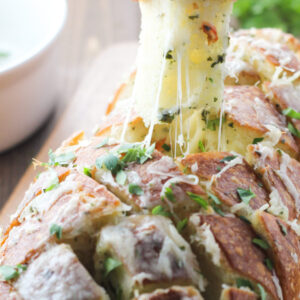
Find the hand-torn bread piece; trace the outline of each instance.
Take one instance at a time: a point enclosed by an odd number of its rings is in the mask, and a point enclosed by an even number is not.
[[[131,299],[136,289],[139,293],[151,292],[158,288],[166,288],[176,285],[192,285],[204,289],[204,283],[196,258],[192,252],[188,243],[182,238],[168,218],[160,216],[130,216],[119,224],[105,227],[101,230],[97,245],[95,260],[97,273],[104,281],[103,285],[111,291],[111,297],[116,297],[116,294],[121,294],[122,299]],[[118,267],[113,270],[108,274],[107,264],[109,260],[118,261]]]
[[[236,205],[243,202],[238,193],[238,189],[250,190],[254,195],[249,202],[249,206],[254,210],[258,209],[268,203],[269,199],[267,193],[263,187],[261,182],[250,166],[241,156],[227,152],[204,152],[206,153],[191,154],[181,160],[182,167],[188,167],[190,171],[198,177],[201,184],[207,188],[212,193],[217,196],[221,203],[223,211],[230,211]]]
[[[71,245],[80,259],[91,259],[86,253],[92,251],[94,234],[102,226],[120,215],[130,208],[120,202],[120,200],[107,190],[105,186],[99,184],[91,178],[75,170],[69,171],[67,176],[65,176],[61,182],[55,181],[56,186],[51,186],[58,174],[55,169],[51,169],[40,176],[44,184],[40,187],[39,180],[30,188],[34,191],[29,191],[28,195],[35,195],[30,201],[26,201],[19,212],[15,217],[13,224],[5,233],[2,242],[0,256],[1,264],[15,265],[26,262],[26,260],[33,256],[38,248],[45,245],[51,240],[56,240],[60,242],[65,242]],[[52,226],[58,226],[61,230],[61,236],[58,238],[50,232]],[[51,190],[46,191],[50,186]]]
[[[226,123],[223,127],[223,148],[243,154],[245,154],[246,145],[252,144],[256,138],[264,138],[265,142],[269,142],[273,146],[277,146],[294,157],[298,156],[299,150],[297,144],[287,128],[287,125],[283,116],[279,114],[261,90],[254,86],[229,86],[225,88],[224,101],[225,101],[224,108],[226,119]],[[233,124],[230,126],[227,124]]]
[[[290,82],[274,83],[269,82],[265,82],[263,86],[264,91],[265,91],[269,98],[279,111],[282,111],[291,108],[297,112],[300,112],[300,84],[294,85]],[[289,119],[297,130],[300,131],[300,120],[292,118]],[[299,138],[295,140],[298,142],[298,146],[300,145]]]
[[[277,151],[271,148],[259,144],[257,145],[251,145],[248,149],[247,159],[254,168],[254,169],[261,178],[270,194],[270,207],[269,212],[287,221],[292,221],[299,218],[300,210],[300,185],[299,181],[300,171],[300,163],[296,160],[292,158],[282,151]]]
[[[143,294],[133,299],[135,300],[203,300],[202,296],[200,294],[195,288],[190,286],[186,287],[176,286],[164,290],[162,289],[155,290],[153,293]]]
[[[263,81],[270,81],[272,80],[278,66],[283,74],[283,71],[289,78],[300,71],[300,61],[298,55],[288,46],[278,41],[267,40],[266,37],[256,33],[256,29],[250,30],[241,30],[236,32],[231,35],[231,39],[230,41],[231,45],[238,54],[237,55],[244,61],[254,67]]]
[[[256,294],[252,291],[250,289],[242,288],[241,289],[233,287],[225,286],[222,291],[221,297],[220,300],[258,300],[259,298],[257,294]]]
[[[28,264],[27,268],[13,284],[23,300],[38,300],[42,299],[65,300],[110,300],[103,288],[96,284],[96,283],[87,271],[81,264],[76,256],[68,245],[63,244],[50,246],[43,252],[34,257]]]
[[[300,291],[300,243],[299,238],[287,223],[265,212],[257,211],[252,219],[252,223],[255,229],[263,238],[267,244],[267,250],[269,255],[272,260],[274,266],[273,275],[273,280],[276,285],[278,293],[282,295],[280,299],[296,300],[299,299]]]
[[[126,177],[125,181],[121,183],[117,180],[117,176],[105,168],[93,167],[92,175],[98,182],[104,184],[111,191],[126,203],[132,206],[134,211],[150,211],[155,207],[160,205],[175,215],[175,218],[182,219],[192,212],[199,211],[199,206],[195,201],[191,200],[187,193],[190,192],[199,195],[205,195],[204,191],[198,184],[197,176],[187,175],[180,171],[178,167],[170,157],[162,154],[155,150],[143,164],[137,161],[127,162],[123,170]],[[80,165],[85,166],[95,165],[97,158],[102,158],[108,155],[113,155],[117,156],[119,152],[122,152],[120,145],[104,146],[99,149],[94,148],[101,142],[102,138],[93,141],[90,145],[76,153],[77,157],[75,162]],[[142,147],[142,145],[134,144],[127,144],[127,149],[137,149],[134,147]],[[138,186],[139,192],[134,193],[129,188],[133,185]]]
[[[249,282],[254,290],[259,294],[258,284],[262,286],[271,299],[280,299],[277,293],[275,285],[272,279],[272,274],[264,264],[266,257],[262,250],[254,245],[253,241],[257,236],[248,223],[236,217],[223,217],[216,215],[209,215],[193,214],[190,218],[188,227],[192,248],[198,259],[201,268],[206,275],[208,281],[208,285],[203,295],[207,300],[212,299],[218,299],[222,291],[222,284],[234,285],[238,285],[241,280]]]

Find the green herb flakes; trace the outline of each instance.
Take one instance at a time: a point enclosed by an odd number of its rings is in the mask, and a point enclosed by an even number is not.
[[[240,219],[246,223],[250,225],[251,225],[251,222],[244,216],[239,216]]]
[[[256,145],[257,144],[263,141],[265,139],[262,137],[258,138],[254,138],[252,142],[252,144]]]
[[[64,153],[57,155],[50,149],[48,153],[49,157],[49,162],[47,163],[51,166],[59,166],[57,165],[64,166],[68,166],[76,157],[74,153],[75,152],[70,152]]]
[[[237,158],[237,156],[227,156],[225,157],[221,160],[219,161],[224,163],[226,162],[229,162]]]
[[[166,59],[172,60],[173,59],[172,50],[168,50],[168,51],[165,56]]]
[[[92,177],[91,172],[91,168],[87,167],[84,167],[83,172],[86,176]]]
[[[112,271],[116,269],[122,265],[122,263],[116,259],[110,257],[106,259],[104,263],[105,275],[106,278]]]
[[[272,261],[268,258],[265,258],[264,261],[264,263],[269,270],[272,271],[273,269],[273,265]]]
[[[194,20],[199,18],[199,15],[192,15],[188,16],[189,19]]]
[[[98,144],[98,145],[94,148],[99,149],[107,145],[108,145],[109,139],[108,137],[106,138]]]
[[[295,119],[300,120],[300,113],[289,107],[290,108],[288,108],[284,110],[283,109],[283,114],[291,118]]]
[[[116,175],[116,182],[121,185],[124,185],[126,181],[127,177],[126,173],[122,170],[120,170]]]
[[[294,127],[292,123],[288,123],[288,128],[292,135],[296,136],[296,137],[300,138],[300,132]]]
[[[129,185],[128,189],[131,194],[140,196],[143,195],[143,191],[141,187],[139,185],[135,184],[129,184]]]
[[[209,198],[212,199],[215,204],[220,205],[221,205],[221,201],[218,199],[219,198],[214,195],[210,193],[208,193]]]
[[[123,168],[123,164],[118,157],[111,153],[108,153],[108,154],[101,156],[96,159],[96,167],[99,169],[103,168],[103,166],[105,166],[107,170],[111,171],[114,175],[120,170]]]
[[[256,197],[256,196],[251,190],[251,188],[250,188],[247,190],[241,188],[237,188],[237,192],[239,196],[239,197],[244,203],[248,205],[251,199]]]
[[[245,287],[247,287],[251,289],[252,290],[253,290],[253,286],[251,282],[248,280],[241,278],[237,278],[236,280],[236,284],[238,288]]]
[[[168,153],[171,149],[170,145],[166,144],[163,144],[162,146],[163,150],[167,151]]]
[[[200,140],[198,143],[198,148],[199,148],[201,152],[205,152],[205,150],[206,152],[205,147],[202,141]]]
[[[178,232],[181,232],[186,226],[188,222],[188,219],[186,218],[182,220],[181,220],[178,222],[176,227],[177,227]]]
[[[267,294],[265,290],[261,284],[257,284],[258,289],[259,288],[261,300],[267,300]]]
[[[280,228],[281,231],[284,236],[288,235],[287,234],[287,230],[286,226],[285,226],[278,220],[276,220],[277,223]]]
[[[164,195],[168,200],[174,203],[175,201],[176,203],[176,199],[174,194],[171,188],[170,187],[166,187],[168,188],[165,188]]]
[[[207,201],[200,196],[191,192],[187,192],[187,194],[191,199],[197,203],[206,210],[208,206],[208,205]]]
[[[269,245],[265,240],[258,238],[254,238],[252,241],[252,243],[256,245],[264,250],[265,250],[269,249]]]
[[[50,228],[50,235],[52,236],[54,235],[58,238],[56,239],[61,239],[62,235],[62,227],[56,224],[52,224]]]
[[[214,204],[212,204],[212,206],[215,212],[220,215],[220,216],[225,217],[225,215],[223,211],[218,207]]]
[[[1,265],[3,266],[0,266],[0,273],[2,278],[6,281],[8,281],[17,278],[19,275],[18,269],[15,267],[5,265]]]
[[[161,205],[157,205],[159,206],[154,207],[151,212],[152,212],[152,215],[159,215],[167,217],[170,217],[170,213],[165,210]]]

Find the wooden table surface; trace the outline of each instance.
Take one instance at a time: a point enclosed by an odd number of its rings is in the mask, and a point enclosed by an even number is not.
[[[50,113],[48,118],[40,128],[28,139],[5,153],[0,154],[0,209],[4,205],[7,200],[27,168],[31,164],[32,158],[37,156],[55,126],[65,110],[70,100],[74,98],[79,84],[90,69],[98,56],[109,47],[116,43],[129,40],[136,41],[138,37],[139,29],[139,13],[137,3],[130,0],[69,0],[69,14],[67,23],[64,31],[60,39],[60,62],[57,66],[57,72],[61,79],[61,84],[59,96],[56,100],[56,105],[55,110]]]

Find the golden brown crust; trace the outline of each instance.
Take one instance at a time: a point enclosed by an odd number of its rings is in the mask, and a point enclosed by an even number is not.
[[[290,227],[290,226],[283,221],[265,212],[260,212],[257,217],[258,219],[260,231],[271,247],[269,250],[272,256],[275,267],[276,273],[280,281],[282,291],[284,299],[289,299],[294,300],[299,299],[300,289],[300,245],[299,238],[296,234]],[[282,229],[284,226],[285,230]]]
[[[50,236],[50,226],[55,223],[59,223],[63,229],[63,235],[68,236],[76,225],[80,227],[85,225],[82,219],[82,225],[77,222],[83,218],[85,214],[89,215],[96,229],[97,225],[97,221],[100,217],[104,218],[108,214],[112,214],[121,206],[121,202],[102,185],[99,184],[89,177],[79,173],[73,170],[70,174],[70,183],[64,183],[73,186],[70,188],[62,189],[62,192],[55,194],[55,190],[43,193],[38,200],[40,203],[47,202],[49,205],[46,210],[36,208],[34,203],[27,203],[27,212],[22,211],[22,215],[17,216],[19,221],[5,233],[5,238],[1,247],[0,257],[2,264],[13,265],[24,263],[34,256],[38,250],[51,240],[55,240],[55,236]],[[94,204],[87,207],[86,202]],[[63,212],[70,206],[70,211]],[[72,208],[72,204],[77,206]],[[80,235],[80,229],[77,234]],[[34,190],[37,187],[33,186]]]
[[[272,280],[271,273],[264,264],[265,254],[253,244],[252,240],[257,237],[257,236],[250,226],[243,221],[235,217],[223,217],[216,215],[198,215],[199,222],[199,226],[206,224],[210,225],[210,229],[223,254],[231,268],[237,273],[243,276],[261,284],[275,299],[278,299],[275,286]]]
[[[269,126],[273,126],[281,130],[282,134],[279,143],[282,148],[287,150],[293,154],[293,156],[297,156],[299,149],[293,137],[287,129],[284,117],[279,114],[260,89],[254,86],[234,86],[230,87],[226,87],[224,95],[225,106],[224,109],[228,120],[233,122],[238,126],[245,128],[256,133],[257,137],[261,137],[270,131]]]
[[[248,190],[250,187],[251,191],[257,196],[250,200],[250,205],[253,209],[257,209],[264,205],[268,202],[268,195],[262,186],[260,181],[255,174],[252,169],[244,159],[242,164],[237,164],[230,168],[215,179],[211,187],[212,191],[217,195],[221,202],[227,206],[232,206],[241,202],[236,189],[240,188]],[[188,156],[182,160],[182,165],[190,168],[197,162],[197,170],[192,172],[202,180],[211,180],[212,176],[220,172],[226,165],[226,163],[221,161],[223,158],[233,155],[231,153],[221,152],[205,152],[207,153],[193,154]]]
[[[242,290],[237,288],[231,287],[227,287],[229,288],[224,289],[221,296],[221,300],[258,300],[258,297],[254,292],[246,290]]]

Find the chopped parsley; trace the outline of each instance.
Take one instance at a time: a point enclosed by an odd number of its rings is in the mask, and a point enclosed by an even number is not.
[[[221,161],[220,159],[220,162],[229,162],[237,158],[237,156],[228,156],[224,157]]]
[[[164,196],[170,201],[174,203],[175,201],[176,203],[176,199],[172,189],[170,188],[172,187],[166,187],[164,192]]]
[[[269,249],[269,245],[265,240],[258,238],[254,238],[252,241],[252,243],[256,245],[264,250],[265,250]]]
[[[95,148],[98,149],[103,147],[107,145],[109,140],[108,136],[107,138],[106,138],[98,144]]]
[[[163,144],[162,147],[165,151],[169,152],[171,149],[170,145],[166,144]]]
[[[49,170],[51,170],[50,172],[52,173],[51,177],[52,177],[49,182],[47,188],[43,189],[43,192],[48,192],[54,189],[59,186],[59,179],[56,172],[52,169]]]
[[[239,216],[240,219],[246,223],[250,225],[251,225],[251,222],[244,216]]]
[[[239,196],[239,197],[245,204],[249,204],[249,203],[251,199],[256,197],[256,196],[251,190],[251,188],[250,188],[247,190],[241,188],[237,188],[237,192]]]
[[[175,117],[175,113],[172,111],[168,110],[164,110],[162,111],[161,111],[158,117],[159,121],[167,123],[171,123],[174,119]]]
[[[144,164],[147,160],[152,158],[152,154],[155,149],[155,144],[153,144],[147,148],[139,144],[124,144],[119,147],[115,152],[109,152],[106,154],[101,156],[96,159],[96,165],[97,169],[101,169],[105,168],[109,171],[115,176],[126,167],[127,163],[135,162],[140,164]],[[124,173],[120,173],[117,180],[121,180],[117,183],[123,182],[125,177]]]
[[[218,199],[219,198],[214,195],[210,193],[208,193],[209,198],[212,199],[215,204],[220,205],[221,203],[222,202]]]
[[[216,61],[215,61],[211,64],[211,68],[213,68],[217,65],[223,63],[224,63],[225,58],[225,54],[221,54],[223,55],[218,55]]]
[[[208,129],[212,131],[216,131],[217,127],[219,126],[220,120],[218,117],[217,119],[209,120],[207,121],[207,125],[206,125]]]
[[[116,175],[116,182],[121,185],[124,185],[126,181],[127,177],[126,173],[122,170],[120,170]]]
[[[198,143],[198,148],[199,148],[201,152],[205,152],[205,150],[206,152],[205,147],[202,141],[200,140]]]
[[[75,152],[70,152],[64,153],[57,155],[50,149],[48,153],[49,157],[49,162],[47,163],[51,166],[56,166],[60,165],[61,166],[68,166],[76,157],[74,153]]]
[[[248,280],[241,278],[237,278],[236,280],[236,284],[238,288],[245,287],[247,287],[251,289],[252,290],[253,290],[253,286],[251,282]]]
[[[264,263],[269,270],[272,271],[273,269],[273,265],[272,261],[268,258],[265,258],[264,261]]]
[[[61,239],[62,235],[62,227],[56,224],[52,224],[50,228],[50,235],[52,236],[54,235],[58,238],[56,239]]]
[[[287,228],[278,220],[276,220],[277,224],[278,224],[283,235],[286,236],[287,234]]]
[[[187,17],[192,20],[200,18],[199,17],[199,15],[191,15]]]
[[[267,294],[265,290],[261,284],[257,284],[258,289],[259,288],[261,300],[267,300]]]
[[[288,108],[284,110],[283,109],[283,114],[291,118],[295,119],[300,120],[300,113],[296,111],[290,107]]]
[[[188,219],[186,218],[182,220],[181,220],[178,222],[176,227],[177,227],[178,232],[181,232],[186,226],[188,222]]]
[[[170,217],[170,213],[165,210],[161,205],[157,205],[159,206],[154,207],[151,212],[152,212],[152,215],[159,215],[167,217]]]
[[[23,272],[26,271],[27,267],[28,266],[21,264],[16,265],[18,266],[10,266],[4,265],[0,266],[0,274],[3,279],[3,280],[8,281],[15,279]]]
[[[91,168],[87,167],[84,167],[83,172],[84,174],[90,177],[92,177],[91,172]]]
[[[263,141],[265,139],[262,137],[260,138],[254,138],[252,142],[252,144],[256,145],[257,144]]]
[[[166,59],[168,59],[172,60],[173,59],[172,50],[168,50],[168,51],[165,56]]]
[[[207,201],[200,196],[191,192],[187,192],[187,194],[191,199],[197,203],[206,210],[208,206],[208,205]]]
[[[129,184],[129,185],[128,189],[131,194],[140,196],[143,195],[143,191],[141,187],[139,185],[135,184]]]
[[[300,131],[295,128],[292,123],[288,123],[288,128],[292,135],[296,136],[296,137],[300,138]]]
[[[99,169],[103,168],[103,166],[105,166],[107,170],[111,171],[114,175],[124,167],[124,165],[118,157],[111,153],[108,153],[108,154],[101,156],[96,159],[96,167]]]
[[[106,259],[104,263],[105,277],[107,277],[112,271],[116,269],[122,265],[122,263],[116,259],[110,257]]]
[[[223,211],[218,207],[214,204],[212,204],[212,206],[215,212],[221,216],[224,217],[225,215]]]

